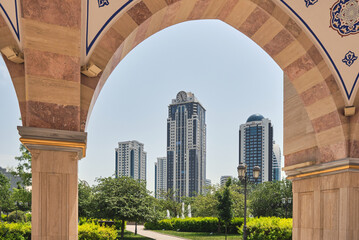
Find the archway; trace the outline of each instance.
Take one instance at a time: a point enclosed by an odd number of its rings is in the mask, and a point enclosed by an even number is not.
[[[285,140],[286,172],[294,182],[294,239],[314,239],[317,235],[321,239],[351,239],[358,234],[358,214],[359,185],[356,171],[358,162],[354,157],[358,156],[356,130],[357,116],[350,119],[342,114],[346,103],[340,86],[318,48],[298,23],[298,20],[285,12],[278,2],[250,0],[241,1],[237,0],[181,0],[177,1],[157,0],[129,1],[128,8],[106,29],[91,53],[89,60],[102,69],[103,73],[93,79],[80,74],[81,57],[80,50],[83,47],[80,42],[81,22],[81,4],[74,1],[58,4],[63,7],[59,10],[56,3],[48,4],[42,8],[28,0],[22,2],[23,12],[24,57],[25,65],[16,64],[6,60],[18,96],[24,127],[19,129],[22,141],[32,152],[36,163],[33,169],[34,183],[34,239],[52,235],[75,236],[76,211],[77,171],[78,153],[83,154],[86,144],[85,128],[93,106],[103,85],[112,71],[128,52],[149,36],[162,29],[180,22],[197,19],[219,19],[239,30],[253,40],[273,58],[288,76],[285,92]],[[65,227],[46,228],[47,217],[40,218],[40,213],[59,216]],[[3,30],[8,33],[1,36],[1,47],[15,43],[2,21]],[[323,221],[330,215],[333,221]],[[50,206],[44,206],[42,199]],[[52,165],[45,164],[51,159]],[[66,196],[61,202],[61,196]]]

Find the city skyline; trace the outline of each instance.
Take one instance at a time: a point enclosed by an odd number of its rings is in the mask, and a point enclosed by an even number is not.
[[[166,29],[152,36],[130,52],[114,71],[104,86],[93,109],[87,125],[88,138],[86,158],[79,161],[79,178],[93,185],[96,178],[114,175],[114,149],[119,141],[135,139],[145,144],[147,153],[147,188],[154,193],[154,163],[157,157],[166,155],[166,122],[168,101],[181,90],[193,92],[207,107],[207,178],[212,180],[212,184],[218,184],[221,175],[237,175],[236,170],[238,163],[238,127],[251,114],[259,112],[271,119],[278,137],[275,141],[283,148],[283,73],[274,60],[251,40],[227,24],[214,20],[205,20],[182,23]],[[7,113],[2,116],[1,134],[4,136],[0,145],[0,166],[11,167],[18,163],[13,158],[19,155],[19,136],[15,126],[21,126],[20,113],[14,88],[4,63],[1,58],[0,71],[0,108]]]

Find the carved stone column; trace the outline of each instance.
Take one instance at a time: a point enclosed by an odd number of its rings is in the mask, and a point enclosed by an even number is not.
[[[289,178],[293,180],[293,240],[359,240],[359,159],[347,158],[317,165],[313,162],[308,162],[291,166],[284,168]]]
[[[18,127],[21,142],[28,148],[32,155],[32,240],[55,239],[78,239],[78,160],[85,156],[87,133],[70,131],[28,127]]]

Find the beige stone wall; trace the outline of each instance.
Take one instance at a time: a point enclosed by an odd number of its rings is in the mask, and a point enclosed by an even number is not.
[[[308,161],[317,161],[319,154],[315,134],[312,124],[308,116],[308,114],[300,97],[287,75],[284,74],[284,111],[283,128],[284,137],[283,141],[284,145],[283,153],[285,156],[285,165],[288,166]]]
[[[298,180],[293,181],[293,196],[294,200],[293,213],[295,217],[293,223],[293,240],[308,240],[312,239],[325,240],[331,240],[346,239],[355,240],[359,239],[359,172],[344,172],[335,174],[314,177],[306,179]]]

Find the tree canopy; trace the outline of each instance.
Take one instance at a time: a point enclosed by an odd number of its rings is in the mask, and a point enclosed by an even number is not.
[[[231,180],[230,177],[226,183],[226,185],[222,191],[218,191],[216,194],[217,200],[218,198],[218,203],[217,207],[219,219],[224,223],[225,227],[225,239],[227,239],[227,228],[231,221],[233,217],[233,211],[232,209],[233,203],[230,188],[231,184]]]
[[[10,181],[9,180],[4,174],[0,173],[0,212],[3,211],[10,212],[12,203],[11,200]]]
[[[282,203],[282,198],[289,199],[287,198],[292,198],[292,183],[286,179],[282,181],[265,182],[257,185],[250,195],[250,203],[251,213],[256,217],[263,217],[272,216],[281,217],[285,217],[287,210],[288,217],[292,217],[292,203]]]
[[[121,220],[123,223],[121,235],[123,239],[124,225],[124,220],[137,222],[144,221],[149,221],[153,219],[155,215],[154,202],[155,199],[148,193],[150,193],[146,188],[145,183],[133,179],[129,177],[116,178],[108,177],[106,178],[101,178],[97,179],[98,185],[94,189],[94,200],[97,204],[96,213],[96,217],[103,218],[109,218]]]

